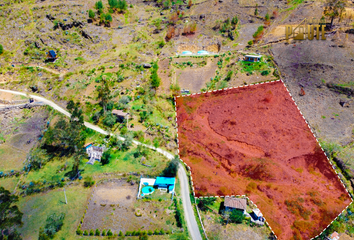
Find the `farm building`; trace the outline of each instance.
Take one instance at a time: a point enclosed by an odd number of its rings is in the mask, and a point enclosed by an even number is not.
[[[57,55],[55,51],[54,50],[50,50],[47,54],[47,59],[50,60],[55,60],[57,57]]]
[[[260,55],[245,55],[244,61],[255,62],[260,62],[260,60],[262,56]]]
[[[261,212],[257,207],[255,210],[254,208],[252,213],[250,213],[251,219],[251,221],[259,225],[264,225],[265,220],[262,213]]]
[[[327,237],[327,240],[339,240],[340,238],[338,233],[337,232],[333,232],[332,234]]]
[[[247,200],[243,198],[225,197],[224,206],[225,206],[225,210],[230,211],[234,210],[232,209],[237,209],[242,210],[245,214],[246,212],[247,204]]]
[[[114,110],[116,109],[112,110],[112,114],[116,116],[117,116],[118,120],[118,121],[122,122],[129,114],[130,113],[125,113],[124,111],[120,110]]]
[[[101,158],[105,149],[105,147],[101,147],[95,146],[91,143],[89,143],[84,146],[89,158],[89,162],[86,163],[93,165],[95,161],[101,161]]]

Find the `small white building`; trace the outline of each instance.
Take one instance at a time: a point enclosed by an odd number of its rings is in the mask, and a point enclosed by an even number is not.
[[[259,55],[245,55],[244,61],[253,62],[259,62],[261,61],[261,57],[263,56]]]

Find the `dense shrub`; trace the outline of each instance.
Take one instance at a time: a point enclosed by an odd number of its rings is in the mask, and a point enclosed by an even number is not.
[[[88,236],[88,233],[86,229],[83,233],[84,236]]]
[[[112,236],[113,234],[111,230],[109,229],[107,233],[107,236]]]
[[[243,219],[244,221],[244,216],[243,211],[238,209],[234,209],[230,214],[230,220],[235,223],[242,223]]]
[[[95,230],[91,229],[89,235],[92,236],[94,235],[94,231]]]
[[[102,236],[106,236],[106,231],[105,228],[102,232]]]
[[[99,229],[96,229],[95,234],[95,236],[100,236],[100,232]]]
[[[94,11],[90,9],[89,12],[89,17],[90,19],[94,19],[95,17],[95,12]]]
[[[0,43],[0,56],[3,52],[3,47]]]
[[[63,221],[65,217],[65,215],[66,214],[62,213],[58,215],[54,213],[54,214],[51,215],[47,217],[46,222],[46,224],[40,235],[41,240],[42,239],[46,239],[46,236],[50,238],[53,238],[56,232],[58,232],[61,228],[63,224]]]
[[[94,185],[95,181],[93,180],[91,176],[87,176],[86,178],[85,176],[84,186],[87,187],[92,187],[90,186]]]

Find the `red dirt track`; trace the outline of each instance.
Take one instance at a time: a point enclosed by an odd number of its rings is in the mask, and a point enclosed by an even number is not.
[[[321,233],[350,203],[351,199],[299,111],[284,85],[281,81],[274,82],[176,98],[179,149],[180,157],[191,169],[196,197],[202,196],[247,195],[260,209],[269,224],[279,239],[309,239]]]

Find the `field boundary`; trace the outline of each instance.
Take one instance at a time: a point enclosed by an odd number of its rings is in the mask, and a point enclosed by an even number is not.
[[[296,102],[282,79],[278,79],[280,80],[276,80],[251,84],[242,86],[232,87],[214,90],[212,90],[185,95],[177,96],[174,97],[175,110],[176,116],[177,141],[178,149],[178,155],[180,155],[179,148],[178,131],[177,112],[177,108],[176,99],[180,97],[185,97],[203,94],[213,92],[217,92],[232,89],[250,87],[250,86],[259,85],[276,82],[281,82],[287,91],[302,117],[319,145],[324,153],[328,161],[331,165],[337,176],[344,188],[351,200],[347,207],[342,210],[342,212],[337,215],[337,217],[332,220],[330,224],[328,224],[326,228],[322,229],[324,230],[316,236],[310,239],[315,239],[320,236],[324,232],[325,232],[330,225],[346,210],[353,201],[353,197],[348,191],[345,185],[339,176],[338,173],[331,162],[327,155],[310,126],[308,122],[305,118],[303,114],[296,103]],[[191,186],[193,193],[194,198],[200,198],[198,199],[207,198],[214,198],[237,197],[246,197],[253,204],[258,208],[256,204],[245,195],[236,195],[214,196],[196,197],[195,195],[195,191],[193,182],[191,169],[182,158],[180,158],[184,165],[189,169],[190,173]],[[278,238],[271,227],[267,221],[265,217],[265,223],[270,229],[276,238]],[[200,215],[198,210],[199,219],[203,228],[206,237],[206,233]]]

